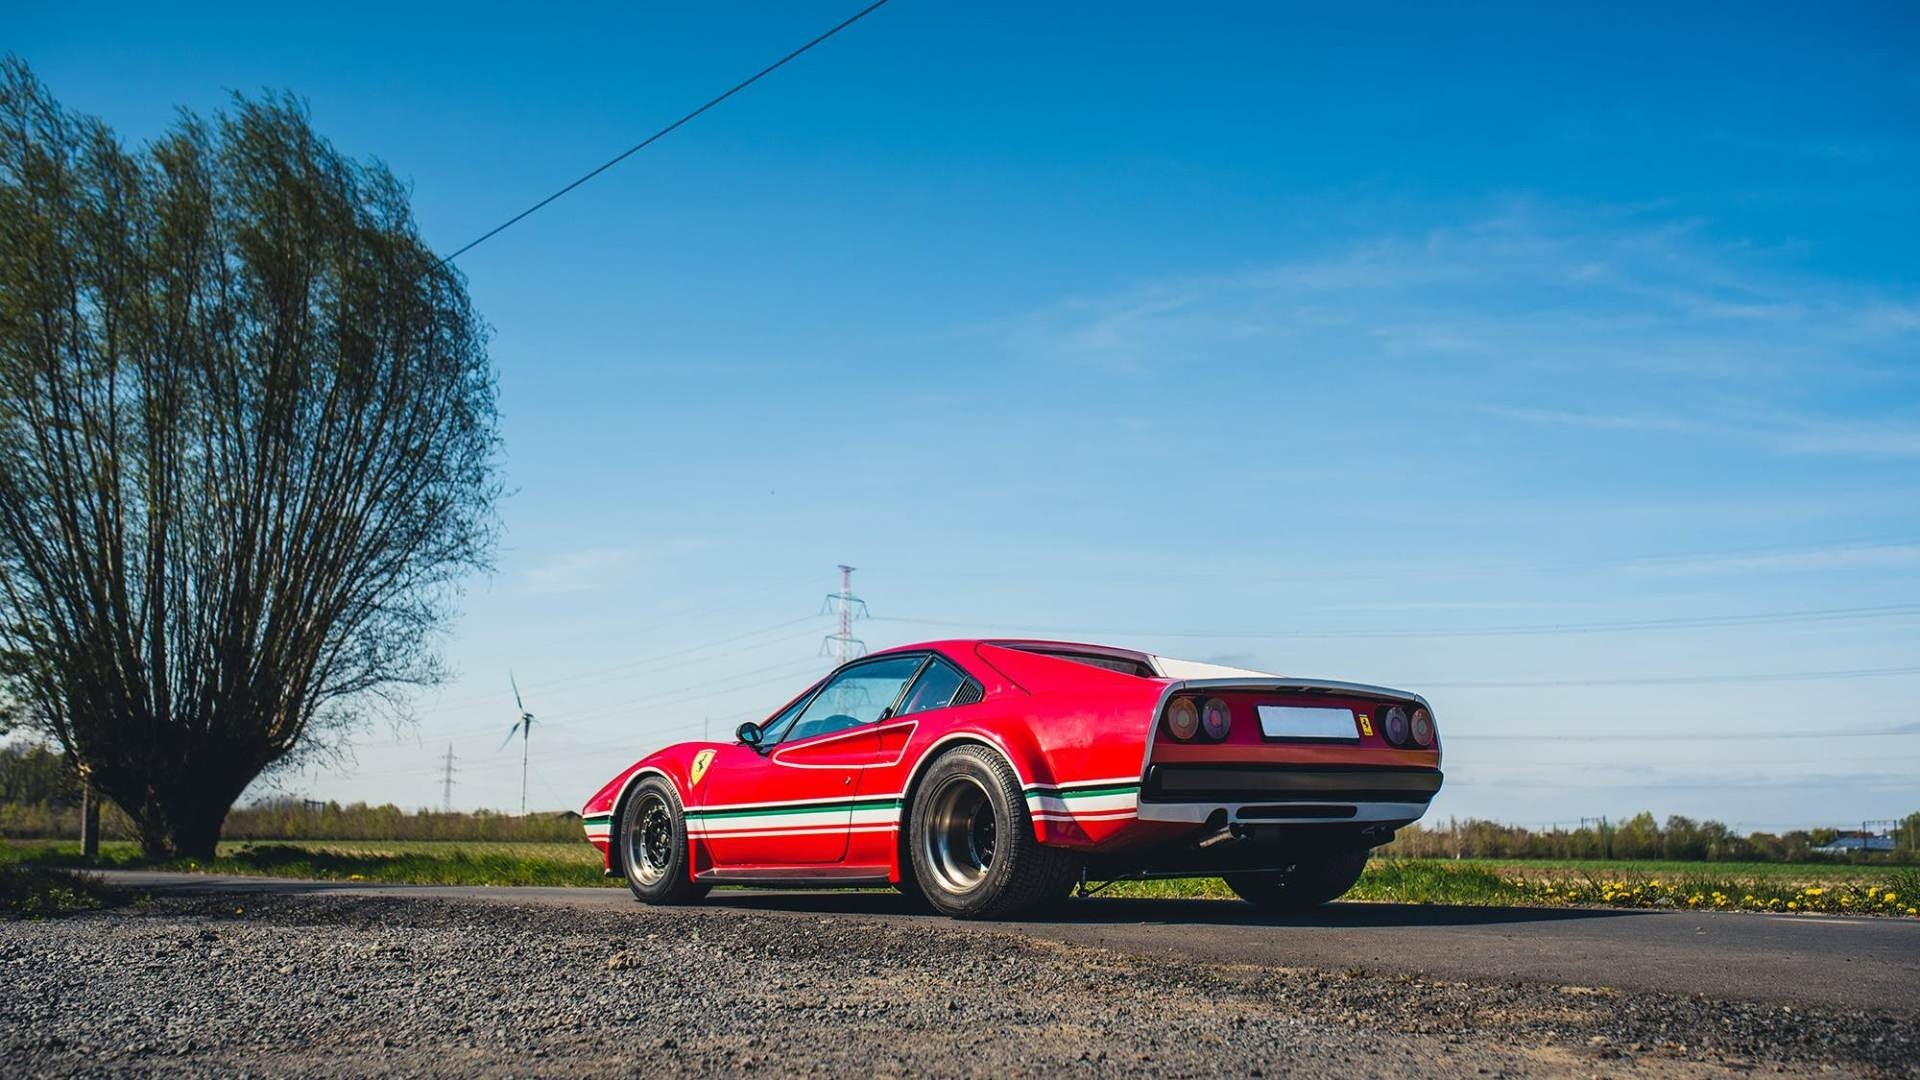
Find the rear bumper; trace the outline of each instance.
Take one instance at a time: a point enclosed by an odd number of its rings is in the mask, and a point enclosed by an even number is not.
[[[1439,769],[1414,767],[1258,765],[1157,765],[1149,768],[1137,810],[1140,820],[1199,823],[1221,819],[1220,824],[1359,823],[1405,824],[1421,817],[1444,779]]]

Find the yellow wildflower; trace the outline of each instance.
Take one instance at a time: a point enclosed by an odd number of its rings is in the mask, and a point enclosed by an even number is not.
[[[1805,890],[1805,895],[1810,896],[1820,896],[1824,894],[1825,890],[1820,887],[1811,887]]]
[[[1786,904],[1787,910],[1798,910],[1800,906],[1797,901],[1790,901]]]
[[[1898,893],[1890,890],[1884,894],[1884,901],[1891,903],[1898,899]]]

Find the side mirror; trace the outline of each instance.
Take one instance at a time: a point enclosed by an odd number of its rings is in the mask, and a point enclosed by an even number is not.
[[[755,723],[749,722],[740,725],[736,731],[736,737],[739,742],[748,746],[758,747],[764,736],[760,727]]]

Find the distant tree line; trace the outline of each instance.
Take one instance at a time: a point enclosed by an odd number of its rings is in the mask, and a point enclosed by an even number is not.
[[[1592,823],[1576,829],[1535,829],[1475,819],[1406,827],[1379,853],[1393,857],[1534,859],[1662,859],[1693,861],[1819,861],[1812,850],[1842,834],[1837,828],[1737,834],[1721,822],[1670,815],[1663,824],[1647,812],[1616,822]],[[577,818],[567,813],[531,814],[524,818],[486,811],[450,812],[278,797],[235,808],[226,821],[225,840],[320,840],[573,841],[583,839]],[[73,839],[80,834],[80,792],[73,768],[61,753],[29,742],[0,746],[0,839]],[[1906,816],[1896,831],[1896,851],[1854,858],[1920,863],[1920,812]],[[134,822],[111,804],[103,809],[103,834],[110,839],[137,839]]]
[[[1475,819],[1406,827],[1380,853],[1400,857],[1636,859],[1661,859],[1691,861],[1799,861],[1846,857],[1822,856],[1811,851],[1843,835],[1843,830],[1829,828],[1740,834],[1720,822],[1673,815],[1661,823],[1650,813],[1644,812],[1620,821],[1589,822],[1578,828],[1539,830]],[[1920,862],[1920,813],[1908,815],[1895,831],[1895,852],[1853,856],[1862,859]]]
[[[583,841],[578,818],[569,813],[528,814],[525,818],[483,810],[451,812],[402,809],[393,805],[344,804],[280,796],[232,809],[223,832],[223,840],[310,840]],[[75,839],[80,836],[80,788],[64,756],[41,746],[15,744],[0,748],[0,840]],[[103,806],[102,833],[108,839],[139,839],[136,825],[118,806]]]

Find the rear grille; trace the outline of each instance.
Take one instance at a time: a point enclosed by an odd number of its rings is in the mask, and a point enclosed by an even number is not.
[[[1441,785],[1442,775],[1438,769],[1358,766],[1353,767],[1246,765],[1163,765],[1150,768],[1142,793],[1143,801],[1200,801],[1290,803],[1429,802]]]

